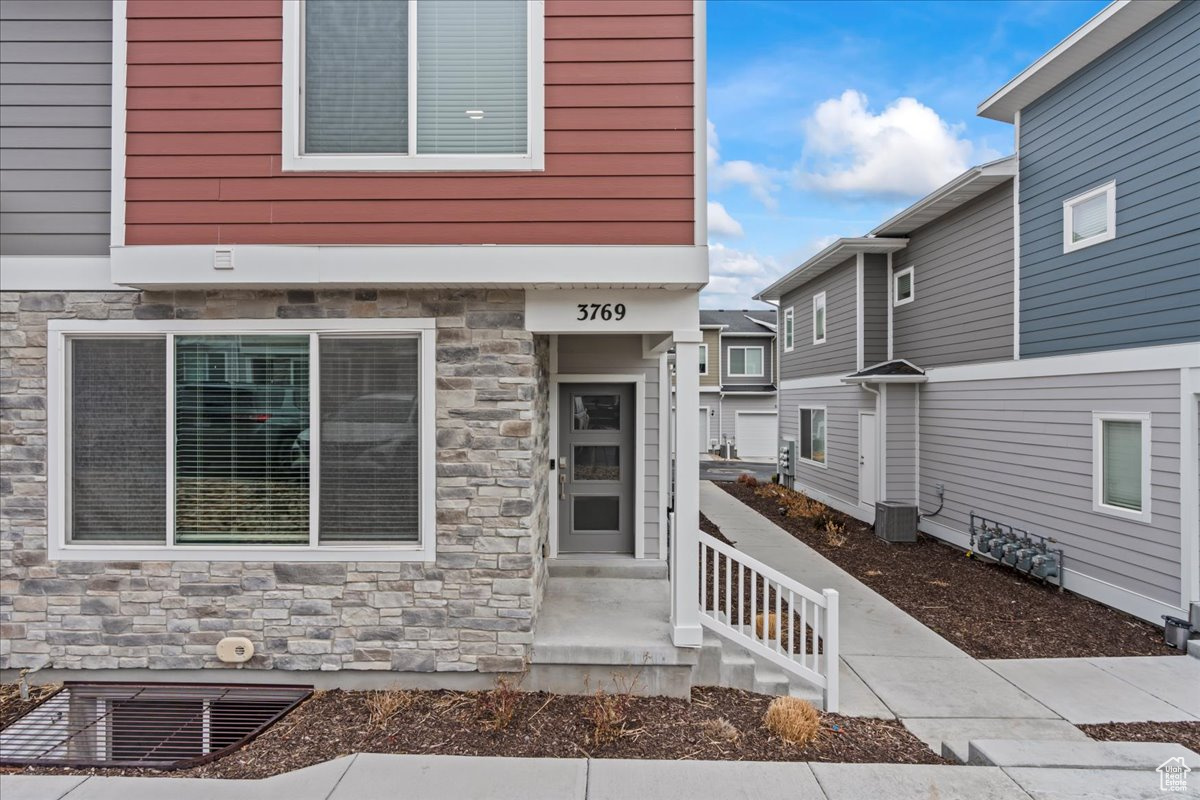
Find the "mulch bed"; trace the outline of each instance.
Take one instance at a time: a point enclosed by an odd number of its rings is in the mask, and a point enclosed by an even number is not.
[[[778,499],[759,496],[754,487],[738,483],[717,483],[719,487],[763,515],[973,657],[994,659],[1174,655],[1183,654],[1164,644],[1160,628],[1070,592],[1064,592],[1003,567],[966,557],[963,551],[923,535],[914,543],[887,543],[875,537],[870,526],[825,506],[816,517],[782,516]],[[842,535],[830,536],[825,528],[829,520],[845,529]]]
[[[690,702],[683,699],[621,695],[573,696],[495,690],[491,692],[403,691],[401,708],[380,721],[372,721],[370,700],[380,692],[331,690],[319,691],[249,745],[207,765],[168,773],[177,777],[262,778],[359,752],[524,757],[745,760],[933,764],[947,763],[895,721],[822,715],[822,730],[816,742],[802,748],[785,742],[765,729],[761,722],[772,697],[723,688],[696,688]],[[3,771],[53,774],[154,775],[161,771],[141,769],[9,769]],[[593,723],[597,709],[608,713],[612,723],[602,727]],[[498,729],[495,721],[507,704],[511,722]]]
[[[1115,723],[1078,725],[1077,727],[1094,740],[1107,741],[1162,742],[1177,743],[1194,751],[1200,752],[1200,722],[1144,722],[1140,723]]]
[[[0,685],[0,729],[4,728],[33,709],[62,689],[60,684],[31,685],[28,690],[28,695],[26,699],[21,699],[19,685],[14,683]]]

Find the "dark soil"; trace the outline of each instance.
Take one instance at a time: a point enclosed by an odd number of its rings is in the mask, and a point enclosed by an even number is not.
[[[574,758],[683,759],[937,764],[947,763],[895,721],[822,715],[822,731],[816,742],[802,748],[787,743],[767,731],[761,722],[772,697],[723,688],[694,688],[691,700],[621,695],[571,696],[511,691],[511,722],[501,729],[495,725],[497,702],[493,692],[412,691],[404,693],[407,705],[380,722],[372,722],[368,701],[373,692],[333,690],[318,692],[244,748],[207,765],[169,773],[177,777],[263,778],[358,752]],[[71,770],[66,768],[13,770],[7,772],[68,774],[153,775],[159,771],[139,769]],[[593,722],[600,702],[615,721],[601,730]]]
[[[21,698],[18,684],[13,683],[0,685],[0,729],[4,728],[36,707],[60,690],[61,684],[32,685],[29,687],[27,700]]]
[[[1113,723],[1080,725],[1076,726],[1092,739],[1103,741],[1125,741],[1177,743],[1194,751],[1200,752],[1200,722],[1141,722],[1139,723]]]
[[[756,488],[737,483],[716,484],[764,516],[975,658],[985,659],[1177,655],[1182,653],[1164,644],[1162,629],[1068,591],[1064,592],[1003,567],[967,557],[963,551],[923,535],[914,543],[887,543],[874,536],[870,526],[826,507],[814,518],[781,515],[779,500],[758,496]],[[844,526],[844,536],[832,537],[824,531],[827,519]]]

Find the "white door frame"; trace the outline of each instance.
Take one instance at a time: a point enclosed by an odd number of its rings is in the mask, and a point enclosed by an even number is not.
[[[874,510],[874,505],[866,503],[863,498],[864,473],[863,454],[863,416],[872,416],[875,429],[874,434],[872,467],[874,472],[873,479],[875,500],[878,501],[881,497],[879,488],[880,478],[879,416],[875,409],[868,410],[860,409],[858,413],[858,453],[859,458],[858,471],[858,504],[861,508]]]
[[[634,413],[635,428],[634,449],[634,558],[645,558],[645,390],[646,376],[642,374],[601,374],[559,374],[552,376],[550,383],[551,400],[550,427],[550,458],[555,459],[556,471],[551,474],[549,509],[550,532],[549,541],[551,558],[559,557],[559,527],[558,500],[559,472],[563,467],[558,450],[560,415],[560,384],[587,383],[634,383],[635,406]]]
[[[708,453],[709,449],[708,445],[711,440],[711,422],[712,418],[711,409],[712,407],[708,405],[700,405],[699,408],[704,416],[706,433],[703,443],[705,449],[703,452]]]
[[[740,449],[740,435],[738,432],[740,425],[740,417],[743,415],[760,416],[770,415],[776,417],[776,445],[775,449],[777,450],[778,434],[778,411],[774,409],[770,410],[736,410],[734,420],[735,424],[734,437]],[[739,448],[739,458],[743,457]],[[778,457],[777,451],[774,457]]]

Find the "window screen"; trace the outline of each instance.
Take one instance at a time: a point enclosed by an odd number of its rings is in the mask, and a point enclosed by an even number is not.
[[[304,5],[304,150],[308,153],[408,153],[408,3],[390,0],[307,0]]]
[[[323,337],[320,342],[320,517],[319,540],[324,543],[351,542],[413,542],[419,537],[419,510],[418,339],[414,337],[337,337]]]
[[[166,541],[166,343],[164,338],[144,339],[122,338],[94,339],[78,338],[70,343],[70,538],[74,541]]]
[[[307,448],[308,425],[309,340],[307,335],[268,336],[181,336],[176,338],[175,367],[176,392],[175,411],[175,541],[182,544],[307,544],[309,539],[309,492]],[[215,372],[214,363],[224,365],[223,374]]]
[[[528,151],[527,138],[527,3],[523,0],[420,0],[417,5],[417,154],[523,154]]]
[[[1108,216],[1107,210],[1108,196],[1105,192],[1094,197],[1071,206],[1071,212],[1072,228],[1071,232],[1072,242],[1079,242],[1106,232]]]
[[[1142,423],[1137,421],[1104,420],[1103,425],[1103,504],[1136,511],[1142,511]]]

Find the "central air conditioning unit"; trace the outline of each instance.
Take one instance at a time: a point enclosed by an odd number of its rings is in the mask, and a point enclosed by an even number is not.
[[[875,524],[875,533],[877,537],[885,541],[894,542],[913,542],[917,541],[918,510],[916,505],[892,501],[882,501],[876,503]]]

